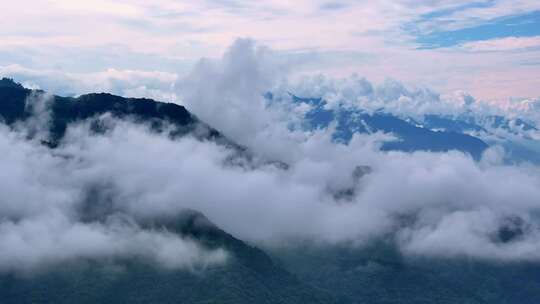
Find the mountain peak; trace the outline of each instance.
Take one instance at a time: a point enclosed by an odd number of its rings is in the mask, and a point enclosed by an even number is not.
[[[9,88],[20,89],[24,89],[24,88],[21,84],[14,81],[13,79],[3,77],[5,78],[0,79],[0,88]]]

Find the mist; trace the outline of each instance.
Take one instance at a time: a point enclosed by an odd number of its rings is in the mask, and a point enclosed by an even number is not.
[[[26,103],[34,109],[34,118],[13,128],[0,127],[0,192],[0,241],[6,245],[0,252],[0,271],[30,271],[66,261],[112,259],[131,257],[143,258],[163,268],[186,269],[200,265],[226,263],[229,252],[204,249],[196,241],[183,238],[165,229],[149,229],[141,223],[161,217],[177,215],[188,209],[200,211],[219,227],[239,238],[254,244],[281,245],[301,240],[330,246],[340,244],[363,246],[376,239],[390,239],[405,254],[443,258],[460,257],[507,261],[540,260],[539,208],[540,204],[540,167],[527,163],[512,165],[503,162],[505,150],[497,146],[489,148],[478,162],[462,152],[382,152],[379,147],[393,134],[355,134],[348,144],[332,141],[332,128],[307,131],[292,127],[300,123],[297,108],[268,106],[263,96],[265,92],[279,87],[284,76],[269,51],[248,40],[240,40],[218,61],[204,60],[175,85],[182,103],[203,121],[254,153],[256,157],[239,164],[228,161],[239,152],[233,148],[189,136],[173,139],[165,132],[157,133],[146,125],[105,115],[94,118],[109,127],[103,135],[92,132],[89,121],[70,125],[58,147],[50,149],[39,142],[47,137],[47,96],[32,95]],[[89,206],[98,216],[89,220],[83,214]],[[511,237],[501,238],[501,231],[511,231]]]

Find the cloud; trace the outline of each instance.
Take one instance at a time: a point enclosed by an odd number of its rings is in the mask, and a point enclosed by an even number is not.
[[[270,236],[295,237],[329,241],[362,241],[389,233],[397,235],[405,252],[438,255],[466,255],[483,258],[538,259],[532,248],[538,235],[535,229],[527,230],[522,237],[509,243],[498,242],[495,236],[508,218],[518,217],[532,226],[538,225],[534,214],[537,209],[539,174],[538,168],[533,166],[509,166],[501,163],[502,153],[498,148],[489,149],[480,164],[457,152],[445,153],[382,153],[377,150],[378,135],[371,137],[356,136],[348,146],[331,144],[329,130],[312,133],[283,132],[283,116],[276,115],[280,110],[263,103],[261,96],[266,85],[276,83],[267,79],[277,79],[272,73],[260,75],[266,58],[253,59],[256,54],[254,46],[238,44],[224,57],[223,62],[212,63],[220,69],[196,69],[198,77],[189,76],[187,82],[192,90],[205,92],[203,96],[187,95],[186,103],[209,123],[223,126],[225,134],[241,139],[253,150],[268,152],[266,145],[273,146],[275,153],[271,155],[292,165],[288,171],[278,173],[283,184],[273,187],[269,183],[262,187],[243,182],[247,187],[240,198],[231,200],[236,204],[243,200],[250,201],[242,209],[245,214],[255,205],[265,217],[255,221],[258,229],[254,229],[252,220],[258,216],[256,212],[250,213],[248,224],[241,229],[242,223],[227,224],[227,216],[210,211],[224,226],[240,235],[250,230],[244,237],[258,239]],[[489,112],[489,106],[477,102],[468,94],[459,91],[454,97],[462,102],[443,101],[438,94],[425,89],[409,89],[392,80],[377,86],[360,77],[336,80],[320,77],[303,80],[291,90],[301,96],[322,97],[332,104],[343,103],[373,109],[383,106],[390,111],[401,114],[429,112],[462,113],[474,108]],[[327,192],[340,188],[359,187],[351,203],[343,204]],[[361,180],[361,185],[356,185],[350,180],[356,165],[367,165],[374,171]],[[469,233],[452,251],[446,251],[438,243],[456,244],[444,238]],[[231,114],[242,131],[232,129],[221,119]],[[212,86],[194,79],[216,80],[220,83],[226,79],[227,86]],[[402,217],[414,218],[412,226],[400,227]],[[479,244],[491,244],[486,251],[473,249]],[[227,65],[242,58],[249,58],[233,68]],[[226,185],[229,195],[234,195],[237,186]],[[472,228],[475,221],[486,224],[478,231]],[[250,118],[262,123],[264,128],[248,122]],[[263,228],[267,218],[272,219],[272,227]],[[458,219],[462,224],[452,231],[453,221]],[[512,176],[512,186],[502,176]],[[255,197],[247,199],[249,192],[258,193]],[[520,254],[510,254],[514,245]],[[275,210],[284,210],[280,214],[273,217]],[[258,136],[262,141],[248,140]],[[239,175],[230,180],[243,180]],[[219,185],[223,185],[225,179],[220,180]],[[302,205],[308,200],[309,206]]]
[[[54,0],[50,1],[52,5],[60,10],[70,12],[97,13],[104,14],[108,14],[120,16],[140,17],[141,11],[136,6],[125,3],[115,3],[110,1],[102,0],[98,0],[91,4],[79,1]]]
[[[492,24],[505,21],[505,19],[523,15],[532,14],[539,10],[540,5],[534,1],[522,0],[515,1],[505,0],[500,0],[496,1],[458,1],[453,3],[449,3],[445,6],[440,2],[433,4],[434,9],[430,12],[422,15],[417,25],[422,32],[432,32],[453,31],[462,29],[473,28],[479,26]]]
[[[346,3],[340,2],[328,2],[323,4],[319,7],[323,10],[338,10],[347,8],[348,5]]]
[[[482,25],[493,20],[537,11],[540,7],[533,1],[477,1],[471,5],[470,1],[412,1],[408,0],[367,2],[349,1],[297,1],[290,3],[272,0],[254,2],[244,1],[192,1],[156,0],[152,4],[138,0],[115,1],[101,0],[90,5],[77,1],[22,0],[4,5],[1,15],[3,22],[0,51],[0,65],[17,64],[31,69],[64,70],[71,73],[90,73],[107,69],[160,71],[169,72],[187,68],[201,56],[218,58],[229,44],[238,37],[254,37],[278,50],[293,56],[320,57],[294,71],[319,71],[341,77],[354,71],[380,81],[387,77],[406,80],[410,84],[434,86],[446,94],[459,89],[469,91],[482,98],[514,97],[518,94],[533,98],[539,94],[536,83],[531,80],[538,73],[538,69],[526,69],[518,62],[527,62],[537,58],[536,53],[512,54],[512,58],[498,54],[472,56],[471,51],[455,50],[418,50],[415,36],[430,31],[443,32],[448,30]],[[501,87],[501,82],[509,84]]]
[[[50,123],[52,116],[50,109],[54,97],[47,93],[42,93],[34,91],[25,99],[25,112],[29,113],[30,117],[26,120],[24,124],[16,127],[21,127],[23,132],[27,134],[27,137],[48,140],[49,138]]]
[[[224,263],[227,256],[224,250],[209,251],[203,248],[194,241],[182,238],[165,230],[149,230],[138,227],[135,223],[120,217],[110,216],[105,223],[87,223],[77,222],[58,212],[50,212],[38,216],[25,218],[17,221],[0,221],[0,241],[5,245],[0,256],[0,271],[22,271],[27,274],[42,270],[46,270],[57,265],[71,262],[86,261],[106,261],[113,262],[133,258],[157,265],[162,268],[169,269],[188,269]]]
[[[479,52],[501,51],[524,50],[522,49],[536,48],[540,47],[540,35],[535,37],[511,37],[495,39],[478,41],[472,42],[468,42],[461,45],[459,47],[468,51]]]
[[[275,55],[270,49],[256,44],[252,39],[238,39],[220,60],[202,59],[187,76],[178,80],[175,87],[181,103],[193,112],[204,121],[211,121],[213,126],[240,144],[246,144],[252,147],[259,146],[257,152],[269,156],[268,151],[274,148],[265,143],[268,139],[265,135],[280,133],[287,135],[275,140],[284,140],[290,132],[287,126],[287,121],[279,121],[284,113],[278,110],[274,111],[267,107],[266,101],[263,95],[270,89],[279,84],[287,74],[288,67],[287,60]]]
[[[359,108],[373,112],[382,109],[398,115],[415,117],[422,114],[440,112],[453,113],[458,110],[458,103],[448,103],[441,100],[440,94],[427,88],[417,87],[408,87],[396,80],[388,79],[381,83],[377,84],[357,75],[353,74],[351,77],[339,78],[327,77],[323,75],[306,77],[302,78],[297,82],[291,84],[287,89],[300,97],[321,98],[327,102],[329,108],[336,109],[341,107],[346,108]]]
[[[57,70],[30,69],[19,65],[10,65],[6,66],[0,66],[0,75],[16,79],[22,83],[27,87],[35,89],[42,89],[54,94],[65,95],[78,95],[97,92],[105,92],[130,97],[146,97],[169,102],[174,102],[177,97],[173,93],[173,86],[177,78],[177,74],[164,72],[154,71],[121,70],[109,69],[101,72],[89,73],[73,73]]]
[[[69,215],[79,210],[92,190],[92,203],[97,206],[110,202],[115,213],[123,214],[137,222],[177,213],[187,209],[200,210],[219,226],[236,236],[255,243],[289,242],[298,239],[331,244],[349,242],[359,245],[392,234],[405,253],[435,256],[469,256],[487,259],[538,260],[537,250],[519,248],[537,248],[537,229],[523,229],[523,234],[506,243],[496,237],[509,218],[518,218],[527,226],[536,227],[540,179],[540,170],[536,167],[503,165],[492,155],[479,163],[460,153],[381,153],[370,137],[355,137],[349,146],[333,144],[327,133],[316,134],[282,150],[300,150],[298,158],[286,170],[267,164],[244,167],[231,166],[227,161],[236,152],[210,142],[202,142],[189,137],[174,140],[130,123],[109,121],[113,129],[103,136],[90,136],[88,124],[71,127],[63,144],[57,150],[50,150],[17,138],[15,134],[6,133],[12,151],[1,163],[7,174],[2,177],[3,193],[10,193],[2,202],[2,214],[13,220],[5,222],[4,237],[33,241],[31,232],[40,229],[58,237],[53,239],[39,238],[45,251],[29,251],[33,265],[47,262],[52,255],[61,258],[98,258],[114,256],[143,256],[162,264],[161,254],[169,249],[153,243],[150,252],[146,246],[136,247],[146,237],[170,243],[172,235],[162,231],[143,231],[129,223],[120,225],[115,219],[87,224]],[[200,252],[177,249],[180,266],[199,262]],[[353,174],[357,165],[370,166],[371,172],[356,180]],[[71,233],[80,233],[87,247],[78,248]],[[444,250],[440,243],[449,243],[458,234],[461,242],[452,242],[452,251]],[[335,194],[346,189],[354,189],[352,197],[344,198]],[[62,248],[67,257],[54,254],[54,248]],[[48,248],[49,242],[60,242],[60,247]],[[25,192],[15,191],[24,183]],[[521,254],[510,255],[514,247]],[[9,262],[13,259],[12,255],[3,257]],[[63,230],[67,235],[55,233]]]
[[[262,96],[270,86],[282,93],[287,84],[280,61],[275,59],[271,51],[248,40],[240,40],[219,60],[202,60],[186,78],[180,78],[175,87],[182,100],[197,116],[255,152],[256,158],[232,164],[229,159],[238,156],[236,151],[209,141],[201,141],[189,136],[176,139],[150,131],[148,126],[116,120],[107,115],[95,118],[111,128],[102,135],[92,134],[89,121],[71,126],[57,149],[49,149],[26,137],[23,124],[17,129],[0,128],[0,150],[5,152],[0,160],[0,239],[11,244],[10,249],[0,251],[0,269],[4,271],[26,271],[66,261],[140,258],[164,267],[183,268],[222,262],[229,252],[207,250],[196,243],[165,230],[145,228],[142,222],[177,215],[187,209],[199,210],[220,227],[238,237],[256,244],[294,243],[303,240],[326,244],[349,243],[360,246],[377,238],[390,238],[404,253],[443,257],[467,256],[485,259],[540,260],[538,218],[540,191],[540,168],[528,164],[510,165],[502,163],[504,150],[497,148],[489,149],[479,163],[459,152],[437,153],[421,152],[413,153],[379,151],[386,134],[355,135],[348,145],[332,142],[332,129],[305,132],[290,126],[299,123],[297,114],[303,111],[290,104],[272,106]],[[393,80],[376,86],[361,77],[340,80],[322,79],[301,82],[297,87],[306,92],[314,92],[338,102],[396,104],[400,110],[410,103],[417,108],[430,103],[444,103],[437,94],[425,89],[410,89]],[[36,129],[47,121],[38,118],[29,125]],[[90,206],[98,218],[84,218]],[[275,160],[287,163],[287,168],[275,164]],[[476,106],[477,102],[464,103],[458,106]]]
[[[31,116],[24,122],[17,123],[12,130],[0,125],[0,149],[6,152],[1,160],[0,189],[4,194],[0,201],[0,240],[5,246],[0,252],[0,272],[20,272],[31,274],[65,263],[87,261],[97,261],[114,263],[129,259],[138,259],[165,269],[193,269],[226,262],[228,255],[223,249],[209,249],[160,225],[146,226],[133,215],[118,208],[107,209],[107,201],[116,189],[109,193],[109,185],[104,179],[110,172],[100,178],[92,173],[102,165],[95,163],[89,164],[83,155],[66,147],[52,150],[39,143],[46,138],[51,116],[48,110],[51,97],[34,91],[28,98],[26,104]],[[184,209],[177,209],[176,215],[184,214]],[[87,124],[85,137],[91,136]],[[115,147],[111,141],[107,149]],[[72,172],[74,179],[66,179]]]

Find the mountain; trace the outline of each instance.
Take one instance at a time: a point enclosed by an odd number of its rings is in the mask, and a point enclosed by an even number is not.
[[[366,246],[358,247],[349,245],[339,246],[322,246],[310,244],[293,245],[285,248],[270,250],[272,256],[284,267],[298,276],[302,281],[331,292],[343,303],[398,304],[428,303],[451,304],[455,303],[478,304],[534,304],[540,302],[540,264],[533,262],[520,262],[484,261],[466,257],[446,258],[407,257],[402,254],[392,241],[378,240]]]
[[[468,154],[477,160],[489,146],[503,146],[506,152],[505,159],[506,163],[525,162],[540,164],[540,145],[537,140],[540,136],[538,127],[532,122],[518,117],[510,118],[499,115],[483,115],[467,112],[458,115],[440,114],[428,114],[411,117],[397,114],[380,109],[376,111],[368,111],[355,106],[334,106],[330,107],[326,101],[320,98],[307,98],[290,94],[292,102],[297,105],[305,105],[308,109],[303,115],[304,128],[308,130],[327,128],[333,124],[335,125],[334,140],[339,142],[348,143],[354,134],[370,134],[378,132],[393,134],[397,139],[384,142],[381,149],[388,151],[403,151],[407,152],[420,151],[445,152],[452,150],[457,150]],[[271,93],[264,95],[269,102],[273,102],[274,97]]]
[[[392,239],[374,240],[363,247],[347,244],[306,244],[295,242],[282,248],[254,246],[222,230],[198,211],[185,211],[180,215],[140,221],[141,229],[164,229],[181,237],[194,240],[206,249],[223,248],[230,256],[226,263],[193,270],[164,270],[138,259],[125,258],[112,264],[108,261],[96,260],[69,263],[30,275],[14,273],[0,273],[0,303],[212,303],[329,303],[344,304],[367,303],[379,304],[416,303],[450,303],[531,304],[540,302],[540,267],[538,263],[522,261],[506,262],[491,260],[479,260],[466,257],[444,258],[413,257],[404,255]],[[7,78],[0,81],[0,118],[8,125],[16,129],[19,121],[29,121],[42,113],[39,102],[45,102],[50,115],[49,138],[44,143],[53,148],[60,143],[68,125],[104,115],[150,125],[153,130],[160,132],[166,124],[173,126],[171,136],[192,135],[201,140],[211,140],[242,149],[181,106],[144,99],[125,98],[108,94],[89,94],[74,98],[44,95],[44,92],[28,90]],[[487,146],[481,139],[465,134],[471,130],[478,132],[490,131],[487,127],[476,122],[444,117],[433,117],[428,121],[417,121],[380,112],[371,113],[355,110],[336,112],[326,110],[321,100],[297,99],[297,102],[310,103],[311,110],[306,113],[308,128],[325,127],[337,120],[335,140],[349,140],[353,133],[392,132],[402,141],[385,143],[384,149],[409,151],[424,150],[436,151],[459,150],[478,157]],[[523,230],[518,219],[516,228],[503,228],[496,235],[498,245],[518,239]],[[81,209],[83,221],[102,221],[104,207],[89,205]],[[371,172],[371,168],[359,166],[354,169],[354,177],[358,178]],[[344,198],[355,194],[349,189],[338,190],[334,196]],[[93,126],[98,135],[103,127],[98,124]]]
[[[228,145],[239,147],[227,139],[214,129],[199,120],[182,106],[170,103],[164,103],[142,98],[126,98],[104,93],[83,95],[77,98],[46,95],[44,91],[33,91],[25,88],[9,79],[3,78],[0,82],[0,117],[7,125],[13,125],[18,121],[24,121],[34,115],[33,103],[46,103],[51,115],[50,130],[50,144],[55,145],[64,136],[66,129],[69,124],[83,121],[107,113],[114,117],[124,119],[128,118],[136,122],[150,124],[153,130],[160,131],[166,122],[174,127],[171,136],[181,136],[187,134],[194,135],[200,139],[210,139]],[[94,125],[95,131],[99,131],[99,125]]]
[[[487,115],[479,118],[471,113],[465,113],[465,114],[453,116],[449,115],[433,114],[425,115],[419,124],[426,128],[433,130],[439,130],[473,134],[483,140],[490,145],[499,145],[504,147],[507,154],[507,161],[512,162],[532,162],[536,164],[540,164],[540,145],[537,140],[538,138],[538,128],[531,122],[518,118],[508,118],[498,115]]]
[[[295,276],[277,265],[265,252],[238,239],[220,229],[200,213],[186,210],[181,216],[142,223],[147,229],[165,229],[182,237],[194,240],[208,249],[223,248],[230,256],[226,263],[220,266],[210,266],[206,269],[184,270],[164,270],[139,260],[125,259],[111,266],[107,261],[85,261],[52,268],[27,276],[14,273],[0,273],[0,303],[197,303],[334,303],[333,297],[299,281]],[[49,139],[43,142],[53,148],[61,141],[69,124],[79,122],[106,114],[121,119],[129,119],[137,123],[148,124],[158,133],[166,123],[174,129],[169,134],[174,137],[190,134],[201,140],[210,140],[242,150],[240,146],[231,142],[214,129],[199,120],[182,106],[145,99],[125,98],[108,94],[89,94],[74,98],[47,95],[43,92],[29,90],[8,79],[1,79],[0,84],[0,120],[16,129],[18,122],[30,120],[42,114],[41,103],[45,103],[50,116]],[[100,206],[86,206],[81,216],[87,221],[100,221]],[[102,132],[102,125],[92,125],[95,132]]]
[[[411,120],[404,119],[383,112],[369,113],[356,109],[329,110],[325,108],[326,102],[320,99],[304,98],[293,96],[295,102],[308,104],[313,108],[304,115],[307,129],[327,128],[334,120],[337,124],[334,139],[346,143],[351,139],[354,133],[368,133],[381,132],[394,134],[398,140],[385,142],[382,147],[383,150],[394,150],[410,152],[415,151],[430,151],[439,152],[457,150],[467,153],[478,159],[488,146],[485,142],[478,138],[466,134],[461,130],[451,129],[442,131],[422,126]],[[201,138],[212,139],[232,146],[241,147],[229,141],[216,130],[200,121],[182,106],[174,104],[157,102],[149,99],[127,98],[102,93],[83,95],[77,98],[52,96],[51,101],[52,122],[50,128],[51,136],[50,140],[53,145],[61,139],[68,124],[83,120],[107,113],[119,118],[129,117],[140,122],[151,123],[154,129],[159,130],[164,121],[174,125],[176,129],[173,135],[194,134]],[[0,116],[10,125],[20,120],[25,120],[33,114],[26,105],[26,99],[34,92],[4,78],[0,83]]]
[[[440,129],[458,132],[488,132],[488,130],[501,129],[514,134],[520,134],[520,131],[538,131],[538,129],[531,123],[519,118],[509,119],[499,115],[489,115],[480,118],[476,117],[471,113],[454,116],[430,114],[424,116],[423,125],[429,128]]]
[[[276,265],[266,253],[239,240],[215,226],[203,215],[195,211],[187,211],[179,216],[146,224],[165,228],[186,238],[195,239],[206,248],[223,248],[232,255],[225,264],[196,271],[180,270],[163,270],[139,261],[125,260],[107,268],[105,262],[91,262],[66,265],[28,276],[20,276],[16,274],[0,274],[0,299],[3,304],[46,303],[178,303],[229,303],[233,304],[270,303],[336,303],[332,296],[303,283],[290,273]]]
[[[394,115],[380,111],[372,113],[356,108],[327,109],[327,102],[319,98],[304,98],[292,95],[293,102],[310,105],[310,110],[305,113],[306,129],[328,128],[332,122],[337,124],[333,136],[335,140],[347,143],[355,133],[371,134],[377,132],[390,133],[397,137],[397,140],[384,142],[382,149],[388,151],[392,150],[409,152],[418,151],[444,152],[452,150],[462,151],[478,159],[488,146],[483,140],[456,129],[437,130],[425,127],[410,119],[404,119]]]

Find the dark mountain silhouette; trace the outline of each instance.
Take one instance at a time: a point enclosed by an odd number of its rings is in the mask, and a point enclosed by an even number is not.
[[[50,142],[53,146],[64,136],[67,126],[71,123],[78,122],[104,114],[108,113],[117,118],[128,118],[138,122],[150,124],[153,130],[159,130],[163,128],[165,123],[174,126],[174,130],[170,135],[179,136],[186,134],[190,134],[202,139],[211,139],[222,143],[239,147],[228,140],[217,131],[199,120],[182,106],[170,103],[164,103],[142,98],[125,98],[105,93],[83,95],[78,98],[54,96],[39,96],[35,98],[51,99],[48,106],[51,112],[50,133]],[[31,107],[28,107],[27,100],[32,94],[39,95],[45,93],[41,91],[33,91],[25,88],[9,79],[3,78],[0,82],[0,116],[6,124],[12,125],[18,121],[24,121],[33,115]],[[99,124],[94,127],[99,132]]]
[[[337,123],[333,139],[343,142],[349,142],[355,133],[372,133],[376,132],[391,133],[397,137],[396,141],[385,142],[382,147],[383,150],[393,150],[409,152],[418,151],[444,152],[452,150],[457,150],[471,155],[476,159],[480,158],[483,151],[488,148],[487,144],[480,139],[466,134],[461,130],[454,128],[438,131],[423,127],[411,120],[406,120],[388,113],[380,112],[370,113],[357,109],[346,109],[334,110],[325,108],[326,102],[319,98],[304,98],[292,95],[293,101],[297,103],[307,103],[313,108],[305,114],[308,129],[326,128],[333,122]]]

